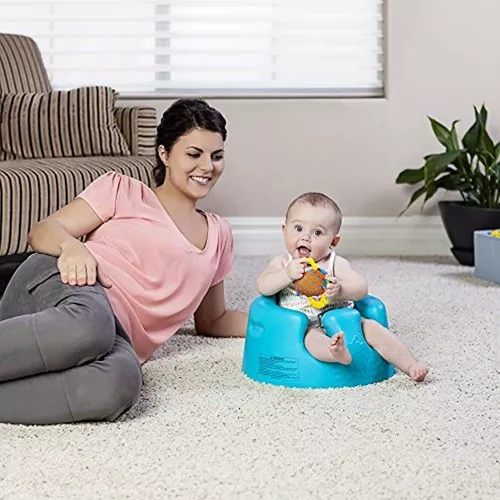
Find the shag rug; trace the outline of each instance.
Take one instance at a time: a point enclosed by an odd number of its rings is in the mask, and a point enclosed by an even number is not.
[[[219,340],[194,336],[189,323],[144,366],[145,384],[140,402],[118,422],[37,427],[0,425],[0,499],[287,499],[438,499],[500,498],[500,286],[473,278],[473,269],[457,265],[451,258],[428,258],[353,258],[352,263],[369,277],[371,293],[385,301],[393,330],[419,359],[429,363],[431,370],[425,383],[416,384],[400,373],[386,382],[365,387],[330,390],[296,390],[256,384],[241,373],[243,339]],[[240,257],[227,287],[227,299],[230,307],[246,309],[255,295],[255,278],[268,259]]]

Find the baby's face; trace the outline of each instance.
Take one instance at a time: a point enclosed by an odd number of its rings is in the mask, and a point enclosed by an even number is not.
[[[333,209],[320,206],[314,206],[304,203],[297,203],[291,209],[287,220],[283,227],[285,242],[288,251],[293,258],[312,257],[316,262],[319,261],[327,256],[331,245],[336,236],[337,228],[337,223]]]

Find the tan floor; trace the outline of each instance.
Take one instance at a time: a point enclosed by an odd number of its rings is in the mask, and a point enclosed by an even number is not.
[[[500,498],[500,372],[499,363],[500,287],[474,279],[471,269],[458,266],[450,259],[377,259],[353,260],[370,278],[371,292],[385,301],[393,328],[417,356],[432,366],[427,383],[417,385],[401,375],[372,387],[318,391],[294,390],[258,385],[245,378],[240,371],[243,341],[206,339],[178,334],[144,366],[145,386],[140,404],[116,424],[103,424],[44,427],[0,426],[0,499],[76,498],[81,499],[346,499]],[[240,258],[228,286],[229,304],[246,308],[254,295],[254,280],[266,259]]]

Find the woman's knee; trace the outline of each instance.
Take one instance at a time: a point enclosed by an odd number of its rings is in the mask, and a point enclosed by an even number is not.
[[[117,359],[114,365],[112,375],[106,379],[105,386],[105,392],[107,393],[106,402],[105,420],[114,421],[134,405],[139,398],[143,383],[142,372],[139,364],[137,360],[133,358],[131,354]]]
[[[115,337],[116,328],[114,316],[111,308],[102,307],[101,304],[77,304],[66,305],[67,313],[75,319],[70,328],[69,337],[73,343],[75,350],[88,360],[97,359],[109,352],[112,348]]]
[[[131,346],[124,339],[117,339],[115,348],[109,357],[110,364],[108,373],[103,377],[102,392],[102,401],[105,406],[103,418],[110,421],[116,420],[121,415],[134,405],[139,398],[143,383],[141,367]]]
[[[73,385],[83,383],[81,378],[77,380],[72,377],[79,377],[83,374],[76,372],[67,378],[67,384],[71,388],[67,391],[70,395],[69,402],[74,421],[114,421],[134,405],[139,398],[143,382],[141,368],[133,353],[122,350],[114,351],[100,361],[82,368],[92,368],[85,372],[84,390],[72,391]]]
[[[121,374],[115,382],[114,401],[115,405],[114,412],[108,416],[108,420],[115,420],[133,406],[139,399],[143,384],[142,371],[138,361],[136,360],[129,359],[129,362],[123,364],[120,370],[118,370],[118,375],[121,371]]]

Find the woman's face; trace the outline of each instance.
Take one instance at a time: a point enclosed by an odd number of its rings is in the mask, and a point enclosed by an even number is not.
[[[206,197],[221,175],[224,169],[224,142],[220,133],[199,129],[194,129],[183,136],[175,143],[170,152],[166,152],[163,146],[159,146],[159,156],[167,167],[165,181],[187,196],[195,201]]]

